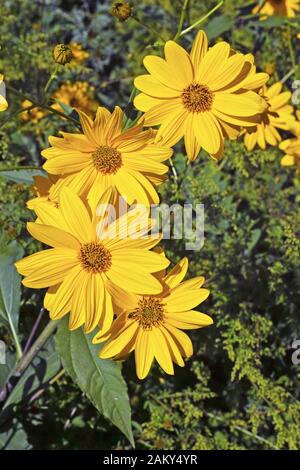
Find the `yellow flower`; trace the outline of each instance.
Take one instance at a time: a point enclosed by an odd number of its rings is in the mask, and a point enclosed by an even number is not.
[[[98,324],[104,332],[110,327],[113,319],[114,290],[126,286],[127,292],[156,294],[162,291],[161,283],[151,274],[167,267],[170,262],[158,254],[149,250],[158,243],[159,238],[143,237],[149,230],[149,219],[139,219],[140,230],[136,230],[135,222],[139,214],[136,209],[107,225],[98,226],[96,217],[91,217],[88,209],[77,195],[66,187],[60,191],[59,208],[44,205],[39,208],[38,216],[43,212],[44,224],[34,223],[27,223],[28,232],[35,238],[53,248],[36,253],[17,262],[16,266],[19,273],[25,276],[23,283],[26,287],[39,289],[49,288],[44,300],[44,306],[50,313],[51,319],[56,320],[70,312],[69,327],[72,331],[84,324],[86,332],[91,332]],[[107,203],[106,195],[101,202]]]
[[[209,49],[205,32],[200,31],[197,35],[190,54],[173,41],[168,41],[165,45],[165,52],[166,60],[156,56],[145,56],[144,64],[150,75],[143,75],[135,78],[135,87],[143,92],[136,97],[134,103],[137,109],[145,112],[144,118],[146,127],[162,124],[157,133],[157,140],[161,139],[167,145],[173,146],[184,136],[186,149],[189,160],[194,160],[202,147],[210,154],[216,158],[222,157],[223,151],[224,137],[235,138],[242,126],[250,126],[257,121],[258,116],[266,107],[266,103],[258,94],[251,90],[260,88],[268,79],[268,75],[264,73],[256,74],[256,69],[253,63],[253,56],[234,52],[228,43],[221,41]]]
[[[281,166],[293,166],[296,168],[296,172],[300,177],[300,111],[296,111],[297,121],[290,123],[289,130],[295,137],[284,140],[278,147],[286,153],[281,160]]]
[[[289,105],[288,103],[291,97],[291,93],[287,91],[281,92],[283,85],[280,81],[267,88],[265,85],[260,92],[261,95],[269,105],[265,112],[261,116],[261,122],[256,125],[255,127],[246,129],[244,141],[247,150],[251,151],[257,144],[260,148],[265,149],[267,144],[275,146],[282,140],[280,135],[277,129],[287,130],[289,126],[289,122],[295,119],[293,112],[293,106]]]
[[[37,196],[29,201],[28,200],[26,206],[31,210],[36,210],[41,204],[45,203],[55,207],[59,206],[58,205],[58,199],[57,195],[58,191],[55,191],[56,185],[54,184],[58,181],[58,177],[52,175],[48,175],[48,178],[40,175],[33,176],[34,182],[33,188]]]
[[[8,104],[6,98],[6,89],[4,81],[4,77],[1,73],[0,75],[0,112],[4,111],[8,108]]]
[[[73,60],[70,64],[75,63],[80,64],[86,60],[89,56],[89,53],[83,49],[82,45],[78,43],[75,42],[71,43],[70,42],[69,46],[73,55]]]
[[[134,350],[137,375],[141,379],[145,378],[149,372],[154,357],[164,371],[170,374],[174,374],[173,362],[184,367],[183,357],[190,357],[193,353],[193,348],[190,338],[181,330],[201,328],[213,323],[212,319],[207,315],[191,309],[206,300],[209,294],[209,290],[201,288],[205,279],[201,276],[182,282],[186,274],[188,266],[188,260],[184,257],[169,273],[163,276],[162,281],[164,285],[163,293],[155,296],[137,295],[128,296],[126,300],[127,305],[124,310],[117,318],[108,332],[104,334],[98,333],[92,342],[97,343],[109,339],[100,352],[100,358],[107,358],[122,359]]]
[[[124,112],[117,106],[112,114],[104,107],[99,107],[94,122],[84,113],[79,111],[81,123],[84,134],[62,133],[63,138],[49,137],[52,147],[43,151],[42,154],[47,160],[43,167],[49,174],[65,175],[65,184],[73,188],[78,194],[87,199],[93,208],[107,188],[112,188],[114,198],[121,196],[131,205],[135,202],[148,206],[159,202],[159,198],[153,184],[159,184],[167,171],[168,167],[161,162],[169,158],[172,154],[172,149],[152,143],[154,139],[152,130],[142,131],[142,124],[123,130]]]
[[[34,108],[30,110],[26,111],[25,111],[20,115],[22,120],[26,122],[30,121],[35,124],[39,122],[42,118],[46,116],[47,113],[42,109],[37,107]],[[23,109],[27,108],[32,105],[32,102],[26,99],[21,103]]]
[[[258,13],[262,15],[268,15],[266,16],[275,15],[293,17],[295,17],[297,12],[300,10],[299,0],[266,0],[262,8],[258,5],[252,9],[252,13],[254,14]],[[265,17],[261,17],[261,19],[265,19]]]
[[[58,101],[72,108],[77,108],[89,115],[93,115],[97,111],[98,103],[93,99],[94,93],[94,88],[86,82],[77,81],[74,83],[68,82],[60,86],[60,87],[52,96],[53,99]],[[63,110],[59,103],[55,103],[51,106],[55,109],[59,111],[63,111]]]

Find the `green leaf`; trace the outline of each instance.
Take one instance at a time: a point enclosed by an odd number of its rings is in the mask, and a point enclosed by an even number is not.
[[[60,358],[54,347],[54,342],[51,337],[46,343],[43,348],[25,371],[13,389],[5,403],[0,416],[1,419],[3,411],[16,404],[24,400],[27,396],[32,395],[35,391],[39,389],[58,373],[61,367]]]
[[[67,319],[62,319],[59,324],[56,339],[57,349],[61,356],[63,366],[73,380],[87,396],[100,413],[107,418],[123,432],[133,446],[134,446],[131,424],[131,412],[126,384],[122,376],[120,365],[110,360],[103,360],[99,358],[99,351],[101,347],[92,343],[92,334],[86,335],[81,328],[71,332],[68,329]]]
[[[74,108],[73,108],[66,104],[60,101],[56,100],[55,102],[59,104],[62,109],[62,110],[65,114],[69,116],[70,115],[74,112]]]
[[[228,16],[222,15],[214,18],[209,22],[205,28],[204,28],[209,40],[215,39],[216,38],[221,35],[225,32],[233,28],[233,19]]]
[[[6,363],[2,365],[0,361],[0,390],[1,390],[7,381],[8,378],[16,363],[17,357],[16,359],[16,354],[8,350],[6,352],[5,359]]]
[[[2,246],[0,253],[0,321],[10,328],[13,335],[17,335],[18,327],[20,303],[21,291],[21,279],[14,266],[14,262],[22,257],[24,252],[21,246],[15,241],[3,248]]]
[[[21,423],[14,419],[13,423],[9,423],[9,428],[4,430],[0,431],[0,450],[28,450],[32,447],[28,444],[27,436]]]
[[[262,21],[260,21],[259,26],[266,29],[275,28],[277,28],[285,25],[286,23],[287,18],[284,16],[278,16],[272,15],[274,16],[269,16],[269,17]],[[300,19],[296,17],[294,18],[288,18],[290,24],[291,23],[295,23],[295,27],[296,25],[296,24],[299,20]]]
[[[46,176],[46,173],[41,170],[29,170],[21,169],[19,170],[10,170],[0,171],[0,177],[3,177],[2,176],[11,181],[18,183],[32,184],[34,183],[33,176],[39,175],[44,176]]]

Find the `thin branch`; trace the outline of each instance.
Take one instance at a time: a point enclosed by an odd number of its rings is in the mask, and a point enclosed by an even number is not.
[[[220,1],[218,5],[217,5],[204,16],[187,28],[185,30],[181,31],[180,36],[182,36],[201,24],[210,16],[222,6],[224,2],[224,0],[223,0],[221,1]]]

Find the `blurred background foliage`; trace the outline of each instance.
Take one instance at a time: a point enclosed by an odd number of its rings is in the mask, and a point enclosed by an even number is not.
[[[128,384],[133,414],[134,435],[138,449],[297,449],[300,445],[300,367],[291,362],[293,340],[300,338],[299,313],[300,216],[299,207],[299,183],[292,170],[280,167],[281,152],[276,148],[246,152],[242,141],[227,143],[224,160],[218,165],[203,153],[197,161],[187,167],[182,145],[177,145],[175,161],[177,179],[170,170],[169,178],[160,191],[162,201],[170,204],[177,202],[203,203],[205,207],[205,242],[201,252],[185,252],[185,240],[172,240],[164,245],[173,263],[187,255],[190,261],[189,275],[205,275],[211,295],[202,308],[215,319],[212,327],[192,333],[195,354],[183,369],[177,368],[175,377],[168,377],[155,366],[146,380],[137,381],[132,359],[123,364],[123,373]],[[2,167],[21,165],[42,165],[40,151],[47,146],[47,137],[62,129],[71,130],[74,126],[57,115],[17,115],[6,123],[7,114],[17,113],[28,95],[40,101],[43,88],[55,66],[52,59],[52,47],[58,43],[79,43],[78,61],[62,68],[51,89],[53,100],[72,106],[78,103],[92,111],[96,103],[111,107],[117,104],[132,112],[128,103],[134,77],[143,71],[142,59],[148,53],[160,53],[161,47],[157,38],[132,18],[122,24],[109,14],[111,2],[90,0],[2,0],[0,8],[0,71],[5,74],[5,81],[19,91],[19,96],[8,92],[9,110],[0,117],[0,162]],[[31,394],[32,387],[14,406],[14,421],[3,420],[0,434],[5,448],[62,449],[125,449],[130,447],[124,436],[96,413],[94,408],[66,375],[51,385],[50,380],[56,368],[55,357],[53,361],[49,372],[45,372],[41,393]],[[254,2],[225,0],[224,6],[204,24],[211,41],[226,39],[240,52],[254,52],[259,69],[271,73],[271,82],[279,80],[293,70],[285,85],[292,90],[292,81],[300,78],[299,55],[298,23],[289,24],[280,17],[261,22],[249,17]],[[38,243],[31,240],[25,230],[25,222],[33,217],[24,204],[32,192],[30,185],[0,177],[0,212],[1,248],[15,240],[28,254],[36,250]],[[145,0],[133,3],[135,15],[146,24],[158,28],[162,37],[171,38],[176,32],[181,0]],[[25,341],[40,309],[42,294],[23,289],[19,331],[21,342]],[[213,1],[190,0],[187,15],[187,25],[194,22],[217,4]],[[15,363],[15,345],[5,324],[0,330],[0,336],[9,346],[9,358]],[[194,31],[184,36],[182,43],[188,46],[195,35]],[[67,88],[77,83],[75,92]],[[47,321],[43,317],[39,329]]]

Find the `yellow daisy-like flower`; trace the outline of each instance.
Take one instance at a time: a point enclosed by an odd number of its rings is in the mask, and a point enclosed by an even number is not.
[[[216,158],[222,157],[223,151],[224,137],[236,138],[241,127],[253,125],[258,119],[258,115],[266,109],[266,103],[259,95],[252,90],[260,88],[268,80],[268,75],[264,73],[256,73],[256,69],[253,63],[253,56],[234,52],[228,43],[221,41],[209,49],[206,34],[201,30],[197,35],[190,54],[175,42],[169,40],[165,45],[165,54],[166,60],[156,56],[145,56],[144,64],[150,75],[143,75],[135,78],[135,87],[143,92],[135,98],[134,103],[137,109],[145,112],[143,118],[146,126],[161,125],[157,134],[157,141],[161,140],[164,144],[173,146],[184,136],[186,149],[189,160],[194,160],[202,147],[210,154]]]
[[[53,99],[62,103],[72,108],[75,108],[80,110],[91,116],[96,112],[98,105],[97,101],[94,99],[94,95],[95,89],[89,83],[80,81],[76,81],[75,83],[67,82],[60,86],[60,87],[52,96]],[[59,111],[63,111],[63,110],[59,103],[55,103],[51,106],[55,109]]]
[[[73,55],[73,60],[70,64],[75,63],[80,64],[86,60],[89,56],[89,53],[83,49],[82,45],[78,43],[74,42],[72,43],[70,43],[69,46]]]
[[[0,76],[0,112],[1,112],[5,111],[8,107],[8,104],[6,98],[6,89],[4,81],[4,77],[1,73]]]
[[[49,288],[44,300],[45,309],[49,310],[51,319],[57,320],[70,312],[69,327],[72,331],[84,324],[86,332],[91,332],[98,324],[104,332],[111,326],[113,315],[114,289],[126,286],[127,292],[155,294],[160,293],[162,289],[161,283],[152,275],[169,265],[169,261],[158,254],[149,250],[158,243],[159,238],[145,237],[150,227],[149,220],[139,217],[136,209],[111,223],[99,225],[96,217],[91,217],[88,209],[81,200],[70,188],[65,187],[60,191],[59,208],[48,205],[41,205],[37,210],[38,217],[43,219],[43,223],[28,223],[27,227],[30,235],[53,248],[36,253],[17,262],[16,266],[19,273],[25,276],[23,283],[26,287],[39,289]],[[107,204],[106,193],[100,203]],[[136,229],[135,221],[139,223],[139,230]]]
[[[253,14],[260,13],[261,15],[265,15],[270,16],[275,15],[291,17],[295,17],[300,8],[299,0],[266,0],[262,8],[258,5],[253,8],[252,12]],[[260,18],[265,20],[265,17]]]
[[[94,122],[84,113],[79,111],[81,124],[84,134],[62,133],[63,138],[49,137],[52,147],[43,151],[42,154],[47,160],[43,167],[49,174],[66,175],[64,183],[72,188],[79,194],[88,200],[93,209],[102,195],[109,187],[113,189],[113,197],[123,196],[129,205],[135,202],[148,206],[159,203],[159,197],[153,185],[157,185],[163,180],[163,176],[169,168],[162,163],[172,155],[172,149],[154,143],[153,130],[142,131],[143,123],[127,129],[123,129],[124,112],[117,106],[112,114],[104,107],[99,107]]]
[[[174,374],[173,362],[184,367],[184,357],[190,357],[193,353],[193,348],[190,338],[182,330],[201,328],[214,323],[208,315],[192,310],[209,296],[209,291],[201,287],[206,279],[198,277],[182,282],[186,274],[188,266],[188,261],[185,257],[167,274],[162,279],[164,289],[162,294],[155,296],[144,296],[133,295],[127,297],[125,310],[117,317],[107,334],[97,334],[92,342],[97,343],[109,339],[100,352],[100,358],[107,358],[122,359],[134,350],[137,375],[140,379],[145,378],[149,372],[152,363],[155,358],[164,371],[169,374]]]
[[[36,107],[33,108],[33,109],[25,111],[20,115],[21,119],[26,122],[30,121],[35,124],[39,122],[42,118],[43,118],[48,114],[43,109]],[[27,108],[32,105],[32,101],[25,99],[21,104],[23,109]]]
[[[260,92],[261,96],[264,98],[268,105],[268,107],[261,117],[261,122],[254,127],[246,129],[244,140],[245,145],[248,151],[253,150],[256,145],[265,150],[267,144],[275,146],[282,140],[280,135],[277,129],[287,130],[291,121],[295,120],[293,113],[293,106],[289,105],[288,103],[291,97],[291,93],[287,91],[281,93],[283,85],[280,81],[267,88],[265,85]]]
[[[285,154],[281,160],[281,166],[292,166],[296,168],[296,172],[300,177],[300,111],[296,111],[297,121],[291,123],[289,127],[289,131],[294,134],[295,137],[290,138],[280,143],[279,148],[285,152]]]

